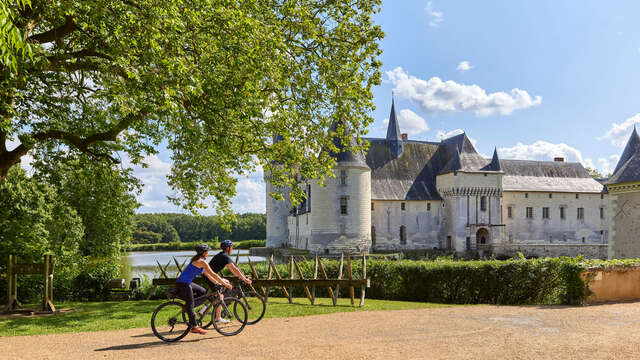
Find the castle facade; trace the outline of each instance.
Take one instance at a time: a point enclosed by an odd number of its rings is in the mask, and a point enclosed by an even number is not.
[[[314,253],[325,253],[447,249],[455,251],[510,256],[520,251],[528,256],[584,255],[588,259],[627,256],[609,249],[610,232],[615,232],[612,210],[621,206],[619,198],[631,198],[637,203],[640,216],[640,175],[633,188],[638,194],[630,194],[619,186],[627,180],[617,168],[612,179],[593,179],[580,163],[565,162],[561,157],[551,161],[537,161],[500,159],[495,149],[491,159],[480,156],[465,133],[437,142],[410,140],[400,131],[393,103],[386,138],[367,138],[369,149],[366,154],[344,151],[339,141],[335,142],[340,151],[336,155],[335,178],[327,179],[324,187],[312,180],[302,184],[307,194],[307,201],[295,208],[285,201],[276,201],[268,195],[272,190],[266,174],[267,192],[267,247],[290,247],[309,250]],[[628,173],[640,169],[640,140],[635,130],[617,167],[624,167]],[[640,236],[640,221],[631,215],[624,223],[626,227],[636,227]],[[621,249],[634,241],[618,234],[617,244]],[[614,203],[610,197],[607,187],[618,189]],[[625,166],[632,159],[633,164]],[[623,250],[630,254],[635,251]]]

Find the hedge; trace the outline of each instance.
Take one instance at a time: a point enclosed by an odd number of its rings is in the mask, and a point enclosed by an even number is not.
[[[582,258],[564,258],[522,259],[479,261],[459,261],[451,260],[417,261],[404,260],[398,261],[371,260],[367,262],[367,277],[371,279],[371,288],[367,289],[366,298],[460,304],[501,304],[505,305],[528,304],[582,304],[589,293],[579,274],[586,266]],[[337,278],[339,262],[323,260],[323,264],[330,278]],[[313,274],[314,261],[304,261],[299,263],[305,278],[311,278]],[[352,262],[354,278],[361,278],[361,260],[356,260]],[[255,266],[260,278],[266,278],[267,266],[262,263]],[[279,264],[278,269],[281,275],[289,273],[288,264]],[[281,289],[273,287],[270,296],[282,296]],[[328,296],[326,288],[317,288],[317,296]],[[294,296],[305,296],[302,288],[294,290]],[[243,272],[250,273],[248,266],[242,264]]]

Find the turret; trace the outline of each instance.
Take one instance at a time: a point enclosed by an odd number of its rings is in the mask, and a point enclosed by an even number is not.
[[[392,97],[392,105],[389,120],[386,138],[389,144],[391,153],[392,153],[394,158],[398,157],[402,154],[403,150],[403,144],[402,135],[400,132],[399,124],[397,118],[395,109],[394,101]]]
[[[270,173],[265,170],[264,177],[266,192],[266,213],[267,217],[266,236],[266,247],[271,248],[280,247],[288,243],[288,225],[287,218],[289,214],[290,203],[289,198],[289,189],[284,189],[274,188],[270,180]],[[284,200],[277,200],[268,194],[280,191],[284,197]],[[276,135],[273,140],[275,143],[282,140],[281,135]]]

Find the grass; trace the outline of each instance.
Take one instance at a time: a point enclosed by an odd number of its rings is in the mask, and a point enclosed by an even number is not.
[[[150,320],[153,309],[167,300],[151,300],[149,301],[102,302],[87,303],[83,302],[69,302],[56,304],[57,309],[69,312],[42,316],[18,316],[14,317],[0,316],[0,336],[13,336],[95,331],[116,330],[135,328],[150,328]],[[358,299],[355,307],[351,306],[349,299],[339,299],[337,306],[333,306],[329,298],[316,298],[316,305],[310,305],[306,298],[294,298],[293,304],[289,304],[286,298],[269,298],[265,318],[294,317],[345,312],[381,310],[397,310],[448,307],[452,305],[367,299],[363,308],[358,307]]]

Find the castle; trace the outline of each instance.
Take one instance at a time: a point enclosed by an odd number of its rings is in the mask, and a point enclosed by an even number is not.
[[[521,252],[528,256],[570,256],[583,255],[589,258],[640,256],[632,234],[640,235],[640,178],[640,139],[635,129],[611,179],[593,179],[580,163],[565,162],[563,158],[547,161],[512,160],[500,159],[495,149],[491,159],[480,156],[465,133],[436,142],[410,140],[400,132],[393,101],[386,138],[366,138],[370,147],[366,154],[346,151],[339,140],[333,142],[340,151],[332,156],[336,157],[335,178],[328,179],[323,187],[313,180],[299,185],[306,190],[307,200],[295,209],[288,202],[275,200],[267,194],[273,190],[266,174],[267,196],[267,247],[291,247],[309,250],[314,253],[326,253],[446,249],[451,251],[511,256]],[[626,221],[612,211],[621,207],[621,200],[625,201]],[[619,226],[634,229],[616,232]],[[610,233],[618,235],[609,244]]]

